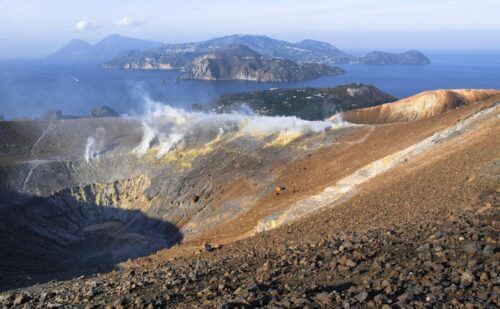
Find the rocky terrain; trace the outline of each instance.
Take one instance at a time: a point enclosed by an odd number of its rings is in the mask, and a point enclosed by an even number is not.
[[[357,124],[310,122],[287,117],[188,114],[162,107],[159,118],[131,118],[1,122],[0,165],[0,207],[4,215],[0,219],[0,291],[0,307],[175,307],[290,307],[294,308],[313,307],[498,307],[498,190],[499,157],[498,124],[500,91],[460,90],[444,96],[441,92],[425,93],[427,113],[397,121],[363,122],[375,118],[379,110],[422,109],[419,96],[358,111]],[[164,150],[180,134],[183,140]]]
[[[288,82],[313,79],[327,75],[338,75],[343,73],[344,71],[338,68],[323,64],[309,63],[305,63],[299,64],[289,60],[266,57],[260,55],[244,45],[231,45],[227,47],[198,57],[193,60],[193,61],[187,68],[182,76],[183,79],[207,80],[247,80],[261,82]]]
[[[152,50],[140,51],[128,51],[121,54],[112,60],[105,63],[101,66],[108,69],[130,69],[153,70],[167,70],[176,69],[183,70],[189,66],[195,58],[200,56],[204,53],[200,51],[184,50],[172,50],[150,49]]]
[[[263,238],[259,243],[246,243],[222,249],[206,248],[204,252],[190,258],[183,258],[157,264],[149,268],[135,267],[105,275],[83,278],[64,283],[54,283],[24,291],[3,293],[1,302],[6,306],[30,304],[36,307],[59,307],[65,303],[83,307],[93,303],[98,307],[106,305],[113,307],[198,307],[245,308],[266,306],[291,308],[310,307],[374,307],[437,306],[446,304],[455,306],[482,307],[498,307],[498,256],[496,240],[499,219],[497,206],[481,211],[458,211],[438,214],[436,219],[425,218],[405,225],[354,232],[317,234],[309,242],[290,240],[297,228],[291,229],[288,235],[274,235]]]
[[[249,108],[256,114],[268,116],[296,116],[303,119],[310,120],[321,120],[343,111],[363,108],[378,105],[397,100],[394,97],[381,91],[374,86],[361,84],[351,84],[328,88],[275,89],[251,93],[243,93],[222,95],[218,101],[207,105],[195,106],[195,108],[214,111],[218,113],[224,113],[241,110]]]

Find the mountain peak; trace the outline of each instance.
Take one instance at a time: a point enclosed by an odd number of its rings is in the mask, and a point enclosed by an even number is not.
[[[102,42],[110,41],[114,41],[126,39],[132,39],[123,36],[119,34],[113,34],[106,36],[97,43],[96,44],[96,45]]]
[[[69,45],[75,45],[79,44],[83,45],[87,45],[91,46],[91,44],[81,39],[74,39],[72,40],[66,44]]]
[[[129,50],[141,50],[159,47],[164,43],[127,37],[117,34],[113,34],[105,37],[94,45],[92,45],[82,40],[76,39],[71,41],[61,49],[55,53],[49,56],[52,60],[65,61],[107,61],[114,58],[120,54]]]
[[[63,59],[67,61],[68,60],[78,60],[93,49],[92,45],[85,41],[80,39],[73,39],[55,53],[49,56],[50,59],[55,60]]]

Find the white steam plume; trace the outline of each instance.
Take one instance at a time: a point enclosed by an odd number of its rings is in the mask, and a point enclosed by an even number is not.
[[[143,137],[139,145],[134,149],[134,153],[135,153],[139,156],[143,156],[147,151],[149,149],[152,142],[155,137],[155,133],[151,127],[145,122],[143,120],[142,125],[143,133]]]
[[[95,147],[96,141],[94,137],[90,136],[87,139],[85,150],[85,155],[84,153],[85,160],[88,164],[91,160],[93,160],[95,156]]]
[[[94,136],[90,136],[87,138],[84,155],[84,158],[87,163],[99,157],[100,154],[105,151],[105,129],[101,127],[97,129],[95,137]]]
[[[143,137],[139,145],[134,149],[134,153],[141,158],[151,147],[157,149],[156,157],[159,159],[175,148],[183,145],[188,138],[198,137],[210,132],[218,138],[228,132],[236,132],[243,136],[249,137],[256,136],[265,136],[273,134],[290,133],[297,135],[322,132],[334,126],[342,125],[340,121],[333,122],[325,121],[308,121],[293,117],[278,117],[260,116],[253,114],[234,113],[228,114],[219,114],[195,112],[190,112],[154,101],[147,97],[143,99],[146,105],[146,112],[142,119]]]

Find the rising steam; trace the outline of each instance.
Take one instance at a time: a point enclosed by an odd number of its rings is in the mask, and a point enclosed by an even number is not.
[[[153,147],[157,150],[156,158],[160,159],[173,149],[184,146],[186,140],[209,141],[220,138],[225,135],[231,133],[235,136],[252,137],[264,137],[272,135],[282,136],[287,135],[294,139],[304,134],[322,132],[334,126],[339,126],[340,120],[335,123],[328,121],[308,121],[293,117],[275,117],[261,116],[245,113],[218,114],[195,112],[189,112],[153,101],[145,97],[146,112],[142,119],[143,136],[141,142],[133,151],[139,157],[143,156]]]
[[[99,156],[104,150],[106,144],[105,141],[105,129],[103,128],[98,128],[96,132],[95,137],[90,135],[87,139],[85,149],[84,157],[86,162],[88,163],[93,160],[97,159]]]

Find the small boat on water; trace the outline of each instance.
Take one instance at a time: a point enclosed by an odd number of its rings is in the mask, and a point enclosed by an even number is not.
[[[69,75],[70,78],[76,82],[80,82],[81,81],[77,78],[71,75]]]

